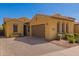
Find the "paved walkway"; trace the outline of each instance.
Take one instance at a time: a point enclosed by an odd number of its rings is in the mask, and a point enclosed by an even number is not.
[[[58,46],[49,42],[47,42],[44,40],[36,38],[22,37],[18,38],[0,38],[0,55],[3,56],[35,56],[33,55],[38,56],[36,55],[40,56],[39,55],[47,54],[48,53],[57,51],[65,49],[65,47]],[[15,40],[14,41],[14,39],[15,39]]]
[[[75,46],[77,47],[74,47],[66,49],[60,51],[52,52],[45,54],[43,55],[46,56],[79,56],[79,46]]]
[[[63,40],[55,40],[51,41],[51,43],[61,46],[69,48],[77,46],[79,46],[79,43],[72,43],[74,44],[67,42],[69,41],[65,40],[61,39]]]

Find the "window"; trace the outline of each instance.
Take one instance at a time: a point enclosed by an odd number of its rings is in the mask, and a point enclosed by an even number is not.
[[[18,28],[17,29],[17,25],[14,24],[13,27],[13,32],[17,32]]]
[[[60,22],[57,22],[57,33],[60,33]]]
[[[66,31],[68,34],[69,30],[69,24],[67,22],[66,27]]]

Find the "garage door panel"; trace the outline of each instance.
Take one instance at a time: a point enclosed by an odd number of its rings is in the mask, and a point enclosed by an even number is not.
[[[33,25],[32,28],[32,36],[39,37],[45,37],[45,25],[43,24],[39,25]]]

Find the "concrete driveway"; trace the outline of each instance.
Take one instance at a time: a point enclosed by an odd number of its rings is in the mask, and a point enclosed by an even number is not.
[[[51,53],[44,54],[44,56],[79,56],[79,46],[75,46],[75,47],[70,48],[59,51],[55,52],[51,52]]]
[[[58,46],[49,42],[46,41],[42,39],[37,38],[25,37],[21,37],[17,38],[0,38],[0,55],[3,56],[37,56],[45,54],[52,52],[53,52],[65,49],[65,47]]]

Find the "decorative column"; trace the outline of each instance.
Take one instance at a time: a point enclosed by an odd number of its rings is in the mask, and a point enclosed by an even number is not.
[[[64,25],[64,31],[66,34],[66,22]]]
[[[62,33],[62,23],[60,21],[59,28],[59,32]]]

